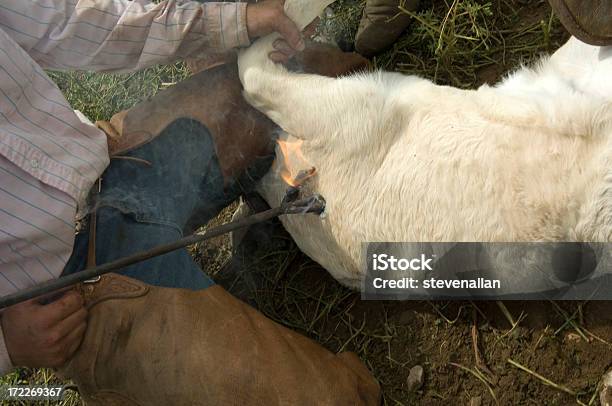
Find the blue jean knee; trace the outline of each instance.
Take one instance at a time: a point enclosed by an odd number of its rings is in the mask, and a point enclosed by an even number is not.
[[[172,123],[154,140],[112,161],[103,175],[101,191],[93,200],[93,205],[96,209],[96,222],[95,257],[98,264],[106,263],[181,238],[187,226],[194,217],[203,222],[212,218],[224,207],[237,198],[237,192],[224,188],[224,179],[217,159],[213,140],[207,128],[197,121],[189,119],[178,119]],[[117,272],[153,285],[178,288],[201,289],[211,286],[214,282],[195,263],[185,248],[132,265]],[[86,230],[77,236],[72,256],[63,274],[76,272],[85,268],[89,235]]]

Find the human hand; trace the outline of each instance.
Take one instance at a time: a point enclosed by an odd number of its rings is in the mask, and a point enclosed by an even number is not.
[[[57,300],[48,304],[40,304],[38,298],[9,307],[2,312],[1,323],[6,347],[12,362],[16,366],[39,367],[60,367],[72,356],[80,344],[86,329],[87,312],[81,295],[72,290],[65,293]]]
[[[302,51],[305,46],[301,33],[294,23],[284,12],[284,0],[265,0],[260,2],[248,4],[246,17],[247,23],[247,30],[251,39],[265,35],[273,32],[277,32],[282,36],[282,40],[275,42],[275,47],[278,52],[272,52],[269,57],[276,62],[282,62],[291,57],[297,51]]]
[[[292,58],[296,55],[296,51],[282,38],[278,38],[273,44],[275,51],[271,52],[269,56],[271,60],[277,63],[281,63],[285,64]],[[302,33],[303,38],[311,39],[316,33],[316,28],[320,22],[318,16],[314,21],[305,28]]]

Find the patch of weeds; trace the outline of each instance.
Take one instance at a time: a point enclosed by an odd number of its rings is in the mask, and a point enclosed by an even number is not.
[[[108,120],[114,114],[122,110],[127,109],[139,102],[153,96],[160,90],[187,77],[188,73],[185,63],[179,63],[172,65],[156,66],[137,72],[126,74],[114,74],[78,71],[72,72],[48,72],[49,76],[58,86],[73,108],[80,111],[93,121],[100,120]]]
[[[409,28],[391,48],[373,59],[374,66],[381,69],[418,75],[432,80],[437,83],[465,88],[472,88],[486,82],[492,83],[498,80],[503,73],[521,64],[531,62],[542,54],[556,49],[567,38],[567,34],[546,3],[541,2],[495,1],[463,0],[422,1],[421,12],[411,12],[400,4],[397,12],[412,15],[413,22]],[[333,24],[337,31],[331,31],[339,44],[353,39],[364,7],[364,1],[344,0],[333,5],[334,14],[324,24]]]

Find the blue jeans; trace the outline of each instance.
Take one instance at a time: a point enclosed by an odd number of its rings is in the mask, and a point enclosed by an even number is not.
[[[151,162],[151,166],[135,160],[123,159],[113,159],[102,177],[102,188],[94,203],[97,208],[96,245],[96,263],[101,264],[181,238],[186,233],[191,233],[196,226],[204,224],[239,196],[239,189],[236,184],[224,188],[224,182],[215,151],[214,144],[208,129],[198,122],[190,119],[178,119],[171,124],[153,141],[124,155]],[[132,265],[117,272],[152,285],[196,290],[209,287],[214,283],[194,262],[185,248]],[[77,235],[72,256],[64,270],[64,274],[80,271],[86,266],[89,231],[85,230]],[[254,181],[256,176],[247,177]]]

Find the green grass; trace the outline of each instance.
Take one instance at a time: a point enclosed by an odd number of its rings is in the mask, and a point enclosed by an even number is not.
[[[93,121],[100,120],[108,120],[111,116],[119,111],[129,108],[141,101],[152,97],[160,90],[187,77],[189,72],[183,63],[178,63],[173,65],[159,66],[128,74],[109,74],[89,72],[49,72],[50,76],[62,91],[73,108],[80,111]]]
[[[542,8],[547,12],[542,15],[529,13],[533,8],[525,9],[526,2],[512,1],[441,0],[433,1],[422,0],[423,10],[417,13],[402,8],[397,11],[413,15],[414,22],[411,28],[388,50],[374,59],[376,67],[423,76],[437,83],[465,88],[472,88],[491,79],[496,80],[502,72],[524,63],[529,63],[542,54],[556,49],[566,38],[563,28],[544,2]],[[335,12],[325,26],[328,33],[343,43],[350,43],[354,37],[365,2],[358,0],[340,0],[332,5]]]

